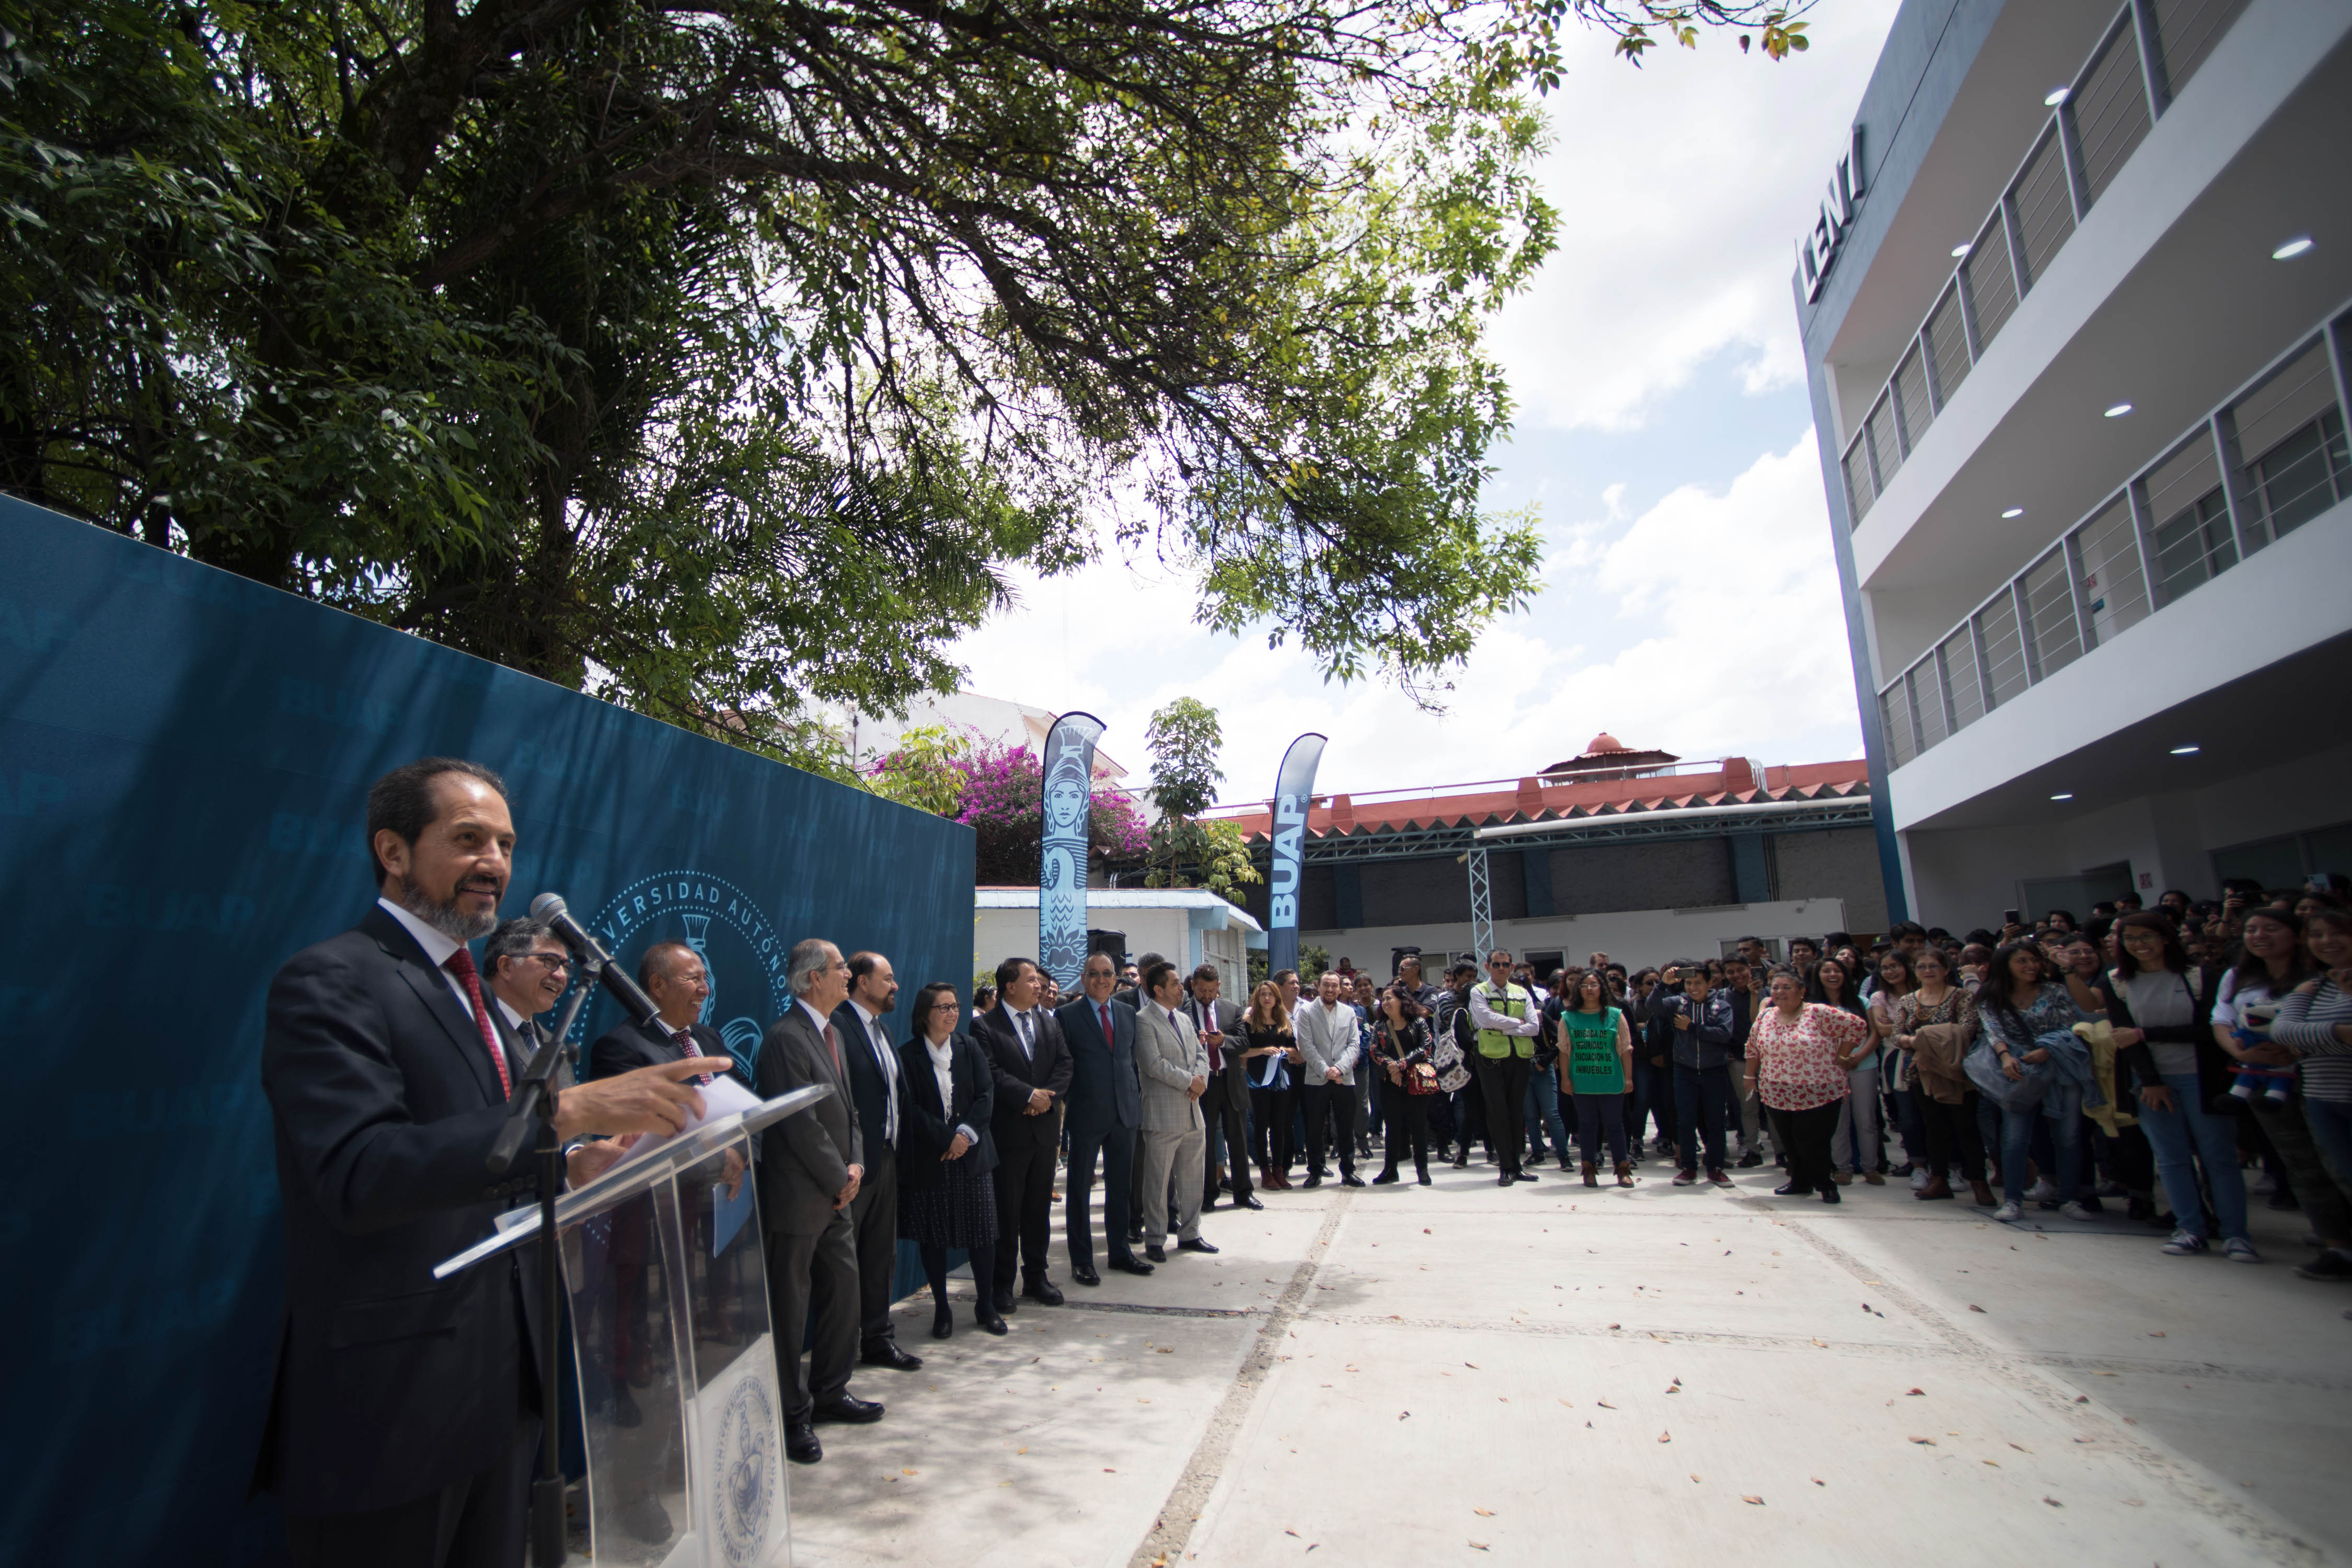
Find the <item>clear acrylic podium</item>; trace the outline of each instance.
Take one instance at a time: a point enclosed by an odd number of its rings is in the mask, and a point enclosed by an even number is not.
[[[558,1201],[557,1226],[578,1371],[586,1452],[591,1552],[597,1568],[772,1568],[790,1563],[789,1499],[782,1435],[782,1404],[751,1158],[756,1133],[833,1091],[817,1085],[712,1121],[624,1163]],[[436,1279],[516,1246],[538,1245],[539,1212],[535,1207],[502,1216],[499,1234],[437,1267]]]

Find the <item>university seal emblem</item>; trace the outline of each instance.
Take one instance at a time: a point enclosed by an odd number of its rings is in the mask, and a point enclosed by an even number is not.
[[[773,1525],[781,1477],[775,1446],[776,1421],[768,1391],[759,1376],[740,1377],[729,1394],[711,1450],[711,1516],[715,1533],[728,1563],[737,1565],[755,1563]]]
[[[785,973],[789,946],[778,937],[755,901],[732,884],[696,870],[675,870],[642,879],[623,889],[597,912],[589,925],[619,963],[632,971],[647,947],[658,942],[680,941],[702,957],[711,989],[698,1020],[718,1031],[730,1056],[747,1075],[756,1059],[767,1020],[782,1016],[792,1000]],[[604,998],[586,1010],[573,1035],[581,1045],[619,1020],[618,1005]]]

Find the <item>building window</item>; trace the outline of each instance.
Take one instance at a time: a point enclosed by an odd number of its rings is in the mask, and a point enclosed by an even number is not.
[[[2352,876],[2352,823],[2343,823],[2315,830],[2259,840],[2212,851],[2211,860],[2216,879],[2240,878],[2258,880],[2267,889],[2294,888],[2318,872]]]

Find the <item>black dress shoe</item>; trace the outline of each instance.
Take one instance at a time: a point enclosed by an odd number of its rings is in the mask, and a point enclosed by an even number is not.
[[[1100,1275],[1091,1268],[1079,1268],[1074,1266],[1072,1273],[1074,1279],[1078,1284],[1091,1288],[1100,1286]]]
[[[1792,1181],[1773,1190],[1775,1195],[1811,1195],[1813,1189],[1808,1184],[1801,1184]]]
[[[1364,1187],[1367,1184],[1363,1178],[1350,1172],[1343,1176],[1341,1184],[1350,1187]]]
[[[1523,1169],[1513,1173],[1513,1179],[1517,1182],[1526,1183],[1534,1183],[1540,1180],[1536,1173]]]
[[[1250,1210],[1263,1210],[1264,1205],[1254,1194],[1236,1199],[1237,1205]]]
[[[1304,1189],[1315,1189],[1320,1186],[1324,1178],[1319,1173],[1307,1177],[1301,1184]]]
[[[797,1422],[787,1421],[785,1425],[785,1449],[788,1459],[800,1464],[814,1464],[823,1458],[822,1447],[807,1419]]]
[[[1399,1179],[1399,1173],[1393,1167],[1381,1173],[1371,1179],[1371,1184],[1394,1184]]]
[[[919,1370],[923,1363],[920,1358],[907,1352],[891,1341],[882,1341],[863,1350],[861,1359],[864,1364],[905,1371]]]
[[[1066,1300],[1062,1292],[1047,1279],[1042,1278],[1030,1282],[1022,1294],[1046,1306],[1059,1306],[1064,1304]]]
[[[817,1423],[869,1424],[882,1420],[886,1406],[879,1402],[866,1401],[845,1394],[832,1400],[817,1404],[812,1410],[812,1421]]]
[[[1164,1263],[1166,1259],[1165,1248],[1159,1245],[1147,1245],[1145,1248],[1145,1256],[1153,1264]]]
[[[1744,1152],[1738,1162],[1738,1168],[1747,1169],[1760,1166],[1762,1163],[1762,1157],[1759,1152],[1751,1150]]]
[[[1423,1186],[1428,1186],[1433,1184],[1432,1179],[1426,1168],[1418,1170],[1416,1179],[1417,1184]]]
[[[1198,1237],[1179,1240],[1179,1249],[1182,1251],[1204,1254],[1217,1254],[1221,1249]]]
[[[946,1340],[953,1335],[953,1320],[951,1309],[943,1304],[935,1310],[934,1321],[930,1331],[934,1339]]]
[[[1144,1235],[1140,1227],[1130,1229],[1126,1239],[1130,1247],[1140,1245],[1144,1242]]]
[[[1836,1205],[1842,1202],[1842,1196],[1836,1185],[1832,1184],[1822,1188],[1820,1194],[1825,1204]]]
[[[1115,1258],[1110,1260],[1110,1268],[1120,1271],[1139,1276],[1148,1276],[1153,1272],[1153,1265],[1131,1256]]]
[[[1000,1289],[993,1292],[992,1305],[999,1314],[1009,1316],[1017,1312],[1017,1299],[1010,1292]]]
[[[1496,1184],[1501,1187],[1507,1187],[1516,1184],[1514,1176],[1507,1172],[1497,1177]]]
[[[976,1321],[982,1331],[993,1336],[1004,1337],[1010,1331],[1002,1316],[983,1311],[976,1314]]]

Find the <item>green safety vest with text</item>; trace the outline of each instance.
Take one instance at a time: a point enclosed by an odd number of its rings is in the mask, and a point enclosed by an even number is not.
[[[1563,1012],[1561,1021],[1571,1092],[1578,1094],[1616,1094],[1627,1091],[1619,1052],[1620,1011],[1613,1007],[1604,1007],[1599,1015],[1580,1012]]]
[[[1495,1029],[1479,1029],[1475,1042],[1481,1057],[1490,1059],[1501,1059],[1515,1053],[1523,1058],[1533,1058],[1537,1041],[1531,1037],[1508,1035]],[[1517,1020],[1528,1016],[1531,999],[1527,992],[1515,984],[1507,985],[1506,990],[1498,994],[1488,981],[1480,986],[1490,1010]]]

